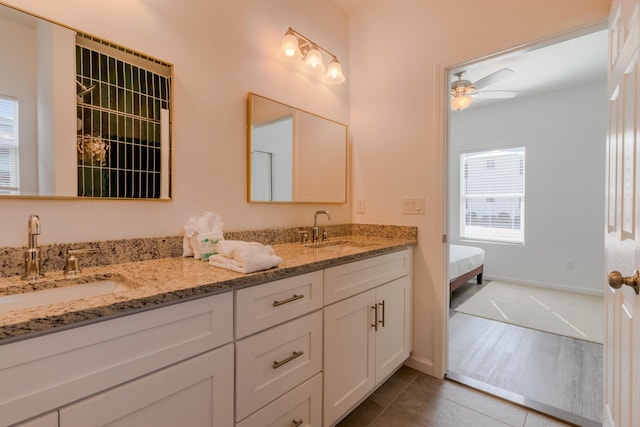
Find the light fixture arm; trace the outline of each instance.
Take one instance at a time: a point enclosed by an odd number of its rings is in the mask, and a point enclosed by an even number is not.
[[[329,55],[333,59],[337,59],[336,55],[324,48],[291,27],[289,27],[287,33],[293,34],[298,38],[300,51],[302,52],[303,56],[313,47],[314,47],[324,52]]]

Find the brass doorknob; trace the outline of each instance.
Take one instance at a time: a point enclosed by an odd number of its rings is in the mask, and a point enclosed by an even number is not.
[[[633,276],[625,277],[618,271],[614,271],[610,272],[608,276],[608,280],[609,286],[615,289],[620,289],[624,284],[633,288],[636,294],[640,294],[640,276],[637,270],[635,270]]]

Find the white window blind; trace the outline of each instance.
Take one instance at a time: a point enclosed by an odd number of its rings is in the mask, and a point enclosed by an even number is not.
[[[18,101],[14,98],[0,96],[0,193],[9,194],[17,193],[19,189],[18,164]]]
[[[520,147],[463,153],[460,157],[461,165],[461,207],[460,230],[461,238],[466,239],[524,244],[525,165],[525,147]]]

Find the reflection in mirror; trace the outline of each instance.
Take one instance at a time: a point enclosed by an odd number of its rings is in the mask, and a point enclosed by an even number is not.
[[[248,98],[248,169],[249,173],[248,186],[248,201],[253,202],[287,202],[346,203],[347,130],[345,125],[270,99],[250,92]]]
[[[170,199],[171,96],[172,66],[153,58],[13,9],[0,4],[0,98],[0,194],[16,196],[87,197],[142,199]]]

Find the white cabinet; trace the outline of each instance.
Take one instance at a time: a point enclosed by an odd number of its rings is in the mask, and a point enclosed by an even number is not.
[[[376,264],[370,261],[382,258],[383,264],[390,262],[397,264],[403,257],[410,262],[411,251],[393,254],[385,260],[385,256],[370,259],[366,264],[353,266],[349,264],[340,267],[341,271],[339,275],[333,274],[333,277],[351,276],[358,283],[368,282],[371,289],[342,300],[324,308],[324,426],[333,425],[370,393],[408,358],[411,350],[411,275],[403,274],[401,269],[396,271],[395,278],[389,282],[389,272],[378,275],[379,280],[373,280],[366,274],[369,266],[375,271],[381,271]],[[354,267],[355,274],[347,270],[349,266]],[[341,288],[349,288],[342,279]],[[327,277],[325,273],[325,294],[327,290]],[[336,288],[329,285],[329,291]]]
[[[65,427],[110,425],[116,427],[135,427],[145,425],[159,427],[171,427],[181,425],[193,427],[229,426],[233,425],[233,394],[229,392],[233,387],[233,345],[229,344],[223,347],[192,358],[60,409],[60,426]]]
[[[115,426],[206,426],[277,427],[333,425],[369,394],[408,358],[411,347],[411,248],[288,278],[142,312],[0,346],[0,384],[12,384],[0,389],[0,425],[10,425],[21,422],[20,427],[88,426],[109,424]]]
[[[0,386],[0,425],[8,425],[25,420],[128,382],[221,346],[233,341],[233,292],[216,295],[159,308],[0,346],[0,384],[11,384],[10,388]],[[233,400],[232,383],[224,392]],[[233,372],[233,358],[225,370]],[[232,405],[227,410],[232,416]]]

